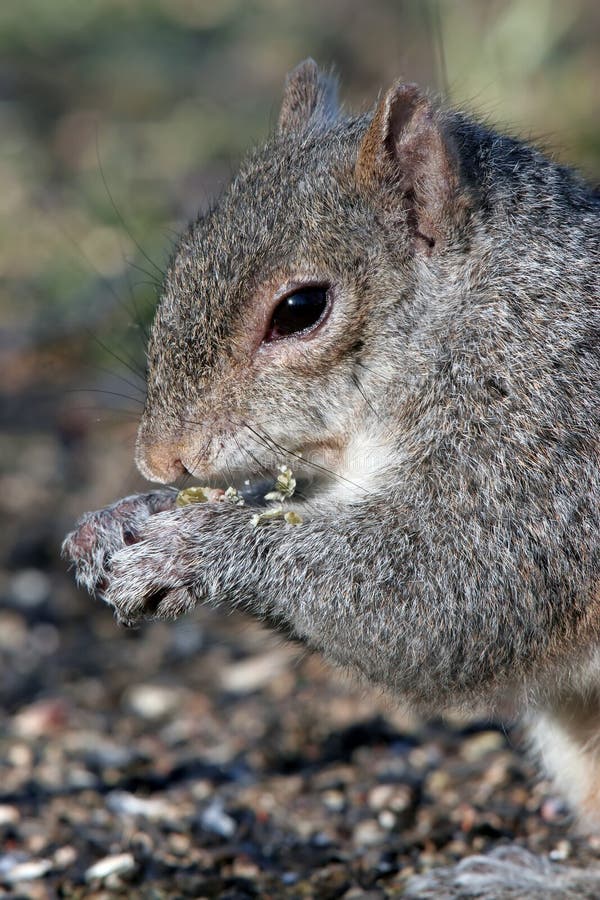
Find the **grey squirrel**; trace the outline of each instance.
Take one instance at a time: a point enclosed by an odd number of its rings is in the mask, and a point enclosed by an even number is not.
[[[242,480],[285,461],[305,484],[289,504],[304,520],[295,528],[279,518],[252,528],[253,507],[212,502],[176,508],[174,490],[154,490],[85,516],[63,545],[81,584],[103,596],[123,622],[177,617],[202,601],[239,607],[393,692],[426,714],[458,706],[510,704],[529,721],[533,740],[586,829],[600,826],[600,607],[600,299],[598,285],[600,198],[580,177],[524,142],[505,136],[431,100],[413,84],[393,84],[371,113],[354,116],[339,111],[335,81],[308,59],[288,76],[277,131],[265,145],[249,155],[223,197],[182,235],[168,269],[148,348],[148,394],[135,452],[138,468],[149,480],[168,484],[186,472],[203,482]]]

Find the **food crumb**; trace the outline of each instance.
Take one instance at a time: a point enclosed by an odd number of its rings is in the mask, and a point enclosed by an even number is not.
[[[235,505],[240,507],[245,505],[245,501],[244,499],[236,488],[230,485],[225,491],[221,499],[225,500],[234,504]]]
[[[208,493],[211,489],[207,487],[199,486],[192,486],[179,491],[176,500],[176,506],[181,507],[195,503],[203,503],[209,501],[209,497]]]
[[[279,473],[277,477],[274,489],[265,495],[265,500],[270,501],[282,501],[289,498],[294,494],[296,486],[296,480],[290,468],[284,464],[278,467]]]
[[[268,521],[280,518],[284,518],[284,512],[283,507],[280,506],[265,510],[259,513],[254,514],[251,519],[251,524],[255,527]]]

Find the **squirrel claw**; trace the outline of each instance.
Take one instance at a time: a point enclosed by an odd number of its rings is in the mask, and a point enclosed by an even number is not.
[[[77,582],[91,593],[105,595],[111,580],[112,557],[122,549],[134,545],[140,540],[143,528],[150,517],[156,514],[174,508],[176,493],[171,491],[155,491],[150,493],[130,496],[98,511],[85,514],[71,533],[67,535],[62,546],[62,555],[72,563],[75,568]]]

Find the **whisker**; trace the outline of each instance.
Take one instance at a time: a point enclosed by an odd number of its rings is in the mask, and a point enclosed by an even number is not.
[[[94,369],[96,370],[117,378],[125,383],[139,394],[141,400],[145,399],[146,391],[138,385],[124,376],[114,372],[102,366],[95,366]]]
[[[130,308],[119,294],[110,280],[104,275],[100,271],[93,261],[76,239],[67,229],[57,216],[53,215],[48,209],[46,213],[52,220],[54,225],[63,235],[75,249],[88,266],[95,274],[99,281],[110,294],[116,302],[119,307],[126,313],[128,318],[133,320],[137,327],[143,330],[144,328],[136,307]]]
[[[351,375],[353,383],[361,395],[365,402],[367,404],[378,420],[380,422],[382,422],[382,418],[373,405],[367,396],[363,388],[357,375],[353,371],[352,376]]]
[[[136,322],[143,334],[145,340],[144,347],[147,343],[149,338],[149,331],[145,323],[144,317],[140,315],[134,292],[127,260],[121,244],[121,240],[119,237],[119,241],[121,248],[121,256],[126,264],[124,270],[131,304],[132,304],[136,317]]]
[[[230,466],[228,462],[226,462],[225,468],[226,468],[228,475],[229,481],[229,485],[227,485],[227,487],[232,486],[233,486],[234,480],[232,472]],[[224,476],[221,477],[223,477],[223,481],[225,481]]]
[[[256,475],[273,474],[268,471],[266,466],[260,462],[256,456],[247,448],[242,446],[239,442],[235,436],[233,439],[240,452],[246,455],[254,464],[256,468]]]
[[[137,422],[139,419],[139,414],[135,412],[117,407],[101,407],[89,405],[77,406],[70,407],[70,410],[77,412],[103,412],[110,413],[110,415],[116,414],[127,417],[133,422]],[[97,421],[104,421],[106,420],[99,417],[98,416]]]
[[[122,215],[115,202],[107,182],[101,160],[99,148],[98,128],[96,127],[95,139],[97,162],[102,181],[111,205],[123,228],[138,250],[142,255],[159,274],[162,280],[165,275],[164,271],[152,260],[136,239],[126,223]]]
[[[151,287],[156,293],[158,295],[162,286],[161,284],[160,284],[152,278],[147,279],[149,280],[143,279],[135,282],[133,286],[137,288],[138,287]],[[139,270],[147,274],[144,270],[129,260],[127,260],[127,264],[128,268],[134,268]]]
[[[66,394],[86,393],[92,393],[118,397],[140,405],[141,403],[140,399],[114,391],[95,388],[78,388],[74,389],[67,389],[63,392]]]
[[[190,484],[190,482],[193,478],[193,470],[196,466],[196,464],[200,457],[200,450],[194,458],[192,462],[191,470],[186,468],[186,474],[182,478],[183,490]]]
[[[138,367],[134,360],[129,357],[129,361],[123,358],[109,347],[99,338],[88,329],[86,327],[85,331],[89,338],[96,343],[106,352],[123,365],[134,375],[142,381],[145,389],[146,381],[146,372],[140,367]]]
[[[149,281],[139,282],[141,284],[151,285],[158,290],[161,288],[161,282],[150,272],[142,266],[137,263],[135,263],[131,260],[126,260],[129,267],[136,270],[140,272],[148,277]]]
[[[288,449],[279,444],[265,432],[264,439],[270,442],[271,446],[274,447],[281,452],[301,461],[301,462],[327,474],[335,479],[346,483],[361,491],[366,494],[371,493],[368,489],[339,474],[328,468],[305,458],[302,455]],[[257,432],[244,421],[243,425],[254,434],[258,436]]]

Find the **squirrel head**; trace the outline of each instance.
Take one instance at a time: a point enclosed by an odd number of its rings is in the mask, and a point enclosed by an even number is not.
[[[199,477],[230,476],[285,458],[285,451],[337,471],[348,441],[374,412],[360,384],[370,377],[387,384],[399,364],[394,343],[409,320],[417,269],[437,263],[460,238],[466,218],[457,157],[440,115],[414,84],[394,84],[371,113],[353,118],[339,112],[336,82],[309,59],[292,71],[287,78],[277,131],[264,147],[250,154],[222,198],[183,233],[168,270],[149,342],[148,396],[138,436],[136,463],[145,477],[166,483],[187,472]]]

